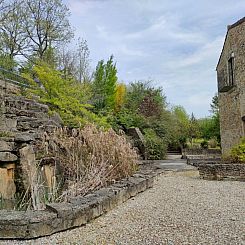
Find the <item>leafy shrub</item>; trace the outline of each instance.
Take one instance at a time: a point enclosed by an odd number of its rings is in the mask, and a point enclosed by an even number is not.
[[[61,73],[51,68],[47,64],[41,63],[43,64],[36,65],[33,69],[35,75],[32,75],[37,78],[39,82],[43,87],[43,88],[38,87],[33,80],[33,78],[27,75],[26,76],[31,82],[37,88],[29,92],[37,94],[40,98],[41,102],[45,103],[49,106],[50,110],[57,111],[67,126],[74,127],[83,126],[88,123],[96,123],[97,125],[109,128],[109,125],[106,120],[106,117],[100,117],[91,111],[93,107],[92,105],[88,103],[91,97],[91,93],[89,85],[79,83],[71,79],[64,79]]]
[[[208,143],[211,149],[212,148],[216,148],[218,144],[217,139],[215,138],[211,138]]]
[[[132,175],[137,170],[138,162],[138,156],[136,152],[127,141],[124,135],[118,135],[111,129],[107,131],[103,131],[90,124],[85,126],[83,129],[74,129],[70,130],[66,128],[56,130],[49,140],[48,145],[48,153],[61,160],[60,161],[65,174],[65,185],[67,188],[60,197],[61,200],[65,200],[72,196],[83,195],[107,185],[119,179]],[[60,146],[54,148],[53,145]]]
[[[200,144],[201,148],[206,149],[208,149],[208,141],[207,140],[203,140]]]
[[[233,161],[245,163],[245,138],[242,138],[240,144],[235,146],[231,149],[230,156],[231,159],[228,159]]]
[[[146,144],[146,149],[147,159],[152,160],[159,160],[164,159],[167,149],[167,145],[165,141],[156,134],[154,130],[150,129],[146,129],[145,128],[144,133]]]

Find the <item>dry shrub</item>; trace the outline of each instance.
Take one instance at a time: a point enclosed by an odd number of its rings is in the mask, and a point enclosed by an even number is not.
[[[64,171],[65,183],[65,189],[60,198],[62,200],[66,200],[77,195],[85,195],[93,190],[98,189],[109,184],[119,179],[132,175],[137,170],[138,162],[138,155],[131,145],[126,139],[124,135],[118,135],[111,129],[108,131],[103,131],[97,128],[93,125],[88,125],[81,129],[74,129],[70,130],[66,128],[57,129],[50,138],[49,141],[48,148],[49,154],[54,155],[58,158]]]

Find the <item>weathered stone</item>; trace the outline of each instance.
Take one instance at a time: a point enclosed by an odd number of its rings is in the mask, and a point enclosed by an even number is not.
[[[63,175],[61,171],[60,163],[58,159],[51,157],[53,158],[44,158],[40,161],[39,166],[40,166],[39,171],[41,179],[42,185],[45,187],[47,195],[49,195],[49,193],[53,193],[54,190],[58,190],[57,189],[62,187],[63,183]]]
[[[16,188],[14,180],[14,174],[15,164],[5,164],[5,165],[0,167],[0,194],[1,198],[8,199],[6,200],[13,199],[16,192]]]
[[[14,143],[10,142],[5,142],[7,141],[0,140],[0,152],[8,152],[8,151],[10,152],[14,150]]]
[[[38,171],[37,164],[35,157],[35,154],[32,146],[31,145],[27,145],[19,150],[20,156],[20,166],[22,170],[22,177],[23,183],[25,190],[29,189],[31,185],[32,186],[33,186],[37,184],[37,175]],[[37,192],[36,195],[38,196]]]
[[[134,146],[138,148],[141,156],[143,159],[147,159],[146,152],[145,141],[144,137],[139,128],[129,128],[127,132],[128,135],[132,137]]]
[[[225,179],[240,180],[245,180],[245,164],[240,164],[222,163],[224,164],[214,162],[215,163],[211,162],[207,163],[203,163],[198,165],[198,167],[199,173],[201,178],[211,180],[221,180]]]
[[[34,134],[26,133],[28,132],[25,132],[21,133],[17,133],[15,136],[15,141],[18,142],[27,142],[34,141],[35,139],[33,135]]]
[[[95,192],[84,197],[78,197],[71,199],[71,203],[54,203],[47,205],[45,211],[38,211],[25,213],[21,212],[20,213],[16,212],[5,213],[0,211],[0,238],[20,238],[24,239],[50,235],[56,232],[83,225],[106,212],[125,201],[129,198],[151,186],[155,173],[156,172],[148,172],[145,176],[142,171],[133,177],[132,177],[119,181],[113,185],[96,191]]]
[[[17,120],[15,119],[10,118],[6,118],[5,121],[6,129],[9,131],[16,131],[17,124]]]
[[[244,46],[245,38],[245,18],[228,27],[228,29],[221,55],[216,69],[217,71],[219,98],[219,107],[221,140],[222,153],[228,153],[231,147],[239,143],[241,137],[245,137],[245,123],[243,119],[245,115],[245,69],[244,71],[245,63],[245,50]]]
[[[63,121],[58,113],[55,112],[51,117],[50,115],[50,120],[56,122],[54,123],[58,126],[60,126],[64,124]]]
[[[12,153],[8,152],[0,152],[0,162],[13,162],[18,160],[18,157]]]

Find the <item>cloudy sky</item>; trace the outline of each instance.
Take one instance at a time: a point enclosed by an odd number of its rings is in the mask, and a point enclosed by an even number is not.
[[[169,103],[184,106],[189,114],[193,112],[197,118],[210,115],[209,110],[211,100],[217,89],[215,68],[221,51],[228,24],[232,24],[245,15],[245,0],[178,0],[174,1],[168,0],[65,0],[71,11],[71,22],[75,29],[76,36],[87,40],[90,51],[91,64],[94,69],[99,60],[103,59],[107,60],[112,53],[117,63],[119,80],[128,83],[132,81],[150,79],[154,81],[154,85],[162,87]]]

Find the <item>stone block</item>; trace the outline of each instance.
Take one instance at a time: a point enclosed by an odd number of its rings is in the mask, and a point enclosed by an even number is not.
[[[145,171],[146,175],[142,171],[134,176],[121,180],[108,187],[103,188],[83,197],[79,197],[71,198],[69,203],[54,203],[46,205],[46,211],[41,211],[19,212],[13,211],[8,213],[0,211],[0,238],[17,238],[26,239],[49,235],[56,232],[83,225],[115,207],[133,196],[151,186],[152,186],[155,173],[154,171]],[[30,153],[29,149],[24,150]]]
[[[0,162],[13,162],[18,160],[18,157],[14,154],[10,152],[0,152]]]
[[[0,166],[0,197],[7,200],[14,199],[15,193],[16,193],[16,189],[14,175],[15,164],[5,164],[2,166]]]
[[[14,150],[14,143],[12,142],[8,142],[1,140],[0,141],[0,152],[10,152]]]
[[[24,133],[17,133],[15,136],[15,141],[18,142],[30,142],[35,140],[34,136],[32,136],[34,135],[27,132],[22,132]]]

